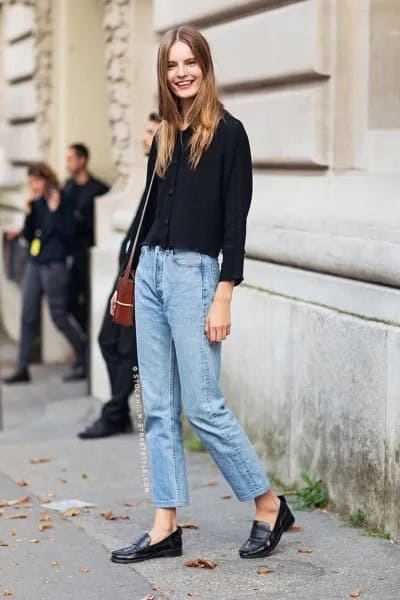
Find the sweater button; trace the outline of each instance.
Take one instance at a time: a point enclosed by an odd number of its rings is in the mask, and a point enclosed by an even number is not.
[[[171,196],[172,196],[174,192],[174,189],[172,188],[170,188],[168,193],[170,197]]]

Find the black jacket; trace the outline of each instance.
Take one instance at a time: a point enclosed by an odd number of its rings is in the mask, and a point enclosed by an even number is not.
[[[69,178],[64,185],[63,192],[68,203],[74,215],[74,236],[75,240],[74,247],[74,253],[88,247],[93,246],[94,242],[94,202],[96,197],[104,194],[110,189],[107,184],[91,175],[85,184],[78,185],[73,178]]]
[[[212,141],[195,170],[189,168],[188,160],[189,152],[188,141],[192,131],[191,127],[177,133],[173,156],[164,178],[155,176],[133,261],[133,269],[137,267],[141,245],[148,244],[195,250],[217,257],[222,249],[223,257],[219,281],[232,280],[236,286],[243,281],[243,267],[245,251],[246,223],[252,195],[252,162],[248,136],[242,123],[225,109],[223,119],[219,123]],[[145,192],[136,214],[131,236],[133,243],[157,155],[157,142],[154,136],[148,160]]]
[[[24,225],[22,234],[29,243],[37,236],[40,240],[40,253],[36,256],[30,255],[30,260],[37,263],[63,262],[71,252],[73,237],[73,219],[72,212],[70,211],[62,193],[60,205],[56,211],[52,212],[48,207],[47,200],[42,196],[31,203],[31,213],[25,217]]]

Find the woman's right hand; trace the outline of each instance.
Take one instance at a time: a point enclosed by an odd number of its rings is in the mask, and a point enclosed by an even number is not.
[[[117,301],[117,290],[115,290],[114,293],[111,298],[110,305],[110,313],[113,318],[115,313]]]

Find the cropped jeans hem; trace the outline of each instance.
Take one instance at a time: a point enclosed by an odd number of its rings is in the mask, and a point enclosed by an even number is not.
[[[265,487],[265,486],[258,491],[247,494],[248,495],[238,497],[238,500],[242,502],[255,498],[271,490],[272,486],[270,485]]]
[[[191,504],[189,502],[181,501],[178,502],[174,501],[156,501],[154,504],[155,508],[176,508],[188,506]]]

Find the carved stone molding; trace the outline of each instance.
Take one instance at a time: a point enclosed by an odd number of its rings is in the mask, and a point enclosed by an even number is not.
[[[7,0],[6,5],[23,5],[33,7],[34,9],[35,22],[33,34],[35,42],[35,67],[33,76],[37,100],[37,112],[35,117],[39,138],[39,146],[42,157],[46,158],[47,153],[50,143],[50,134],[51,130],[50,115],[50,108],[52,96],[52,50],[51,46],[52,40],[52,4],[51,0]]]
[[[103,24],[105,35],[105,54],[107,85],[109,100],[109,114],[112,136],[112,157],[117,170],[117,179],[114,185],[114,189],[123,189],[128,180],[132,162],[130,146],[131,134],[131,127],[129,114],[131,94],[131,76],[130,71],[132,67],[129,60],[129,23],[131,7],[131,0],[104,0],[104,19]]]

